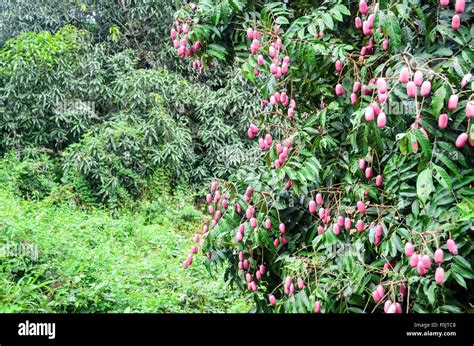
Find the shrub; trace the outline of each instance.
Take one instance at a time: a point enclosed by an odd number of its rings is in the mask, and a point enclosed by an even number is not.
[[[87,43],[86,33],[67,25],[54,35],[48,32],[34,33],[25,33],[15,39],[10,40],[0,52],[0,79],[1,91],[0,102],[2,106],[0,114],[0,151],[14,149],[21,153],[24,147],[30,145],[50,151],[55,155],[60,155],[60,151],[72,142],[77,141],[96,119],[96,102],[102,93],[101,75],[98,70],[102,66]]]
[[[241,100],[254,98],[253,90],[245,84],[243,75],[237,71],[226,72],[229,79],[212,89],[195,80],[191,83],[179,75],[164,69],[140,69],[138,54],[130,49],[108,56],[104,46],[91,46],[87,33],[71,27],[65,27],[54,35],[47,32],[25,34],[14,40],[10,40],[2,51],[4,58],[1,76],[5,84],[0,130],[0,151],[15,150],[21,159],[32,147],[62,160],[65,152],[65,179],[76,193],[71,196],[81,204],[93,201],[106,202],[116,207],[145,192],[148,178],[158,168],[166,166],[175,181],[188,181],[197,184],[213,176],[226,177],[247,158],[248,142],[241,133],[256,108],[253,103],[241,104]],[[108,158],[109,151],[115,154]]]
[[[139,69],[129,74],[118,75],[114,84],[114,92],[123,107],[129,110],[145,109],[150,106],[149,98],[155,94],[160,95],[171,117],[180,123],[186,125],[191,133],[193,141],[192,145],[194,168],[190,177],[193,183],[198,183],[213,176],[225,177],[244,160],[248,158],[245,153],[248,149],[248,142],[241,133],[248,122],[249,117],[255,112],[256,108],[253,104],[240,102],[244,100],[256,100],[252,90],[245,86],[242,79],[242,74],[237,72],[229,73],[229,79],[221,89],[213,90],[199,82],[191,83],[177,74],[164,69],[149,70]]]
[[[161,59],[162,49],[166,38],[163,34],[171,17],[176,2],[171,0],[159,1],[137,1],[113,2],[106,0],[93,0],[85,2],[54,0],[23,0],[3,2],[0,7],[0,23],[9,23],[2,26],[0,34],[0,47],[4,45],[7,40],[15,38],[25,32],[39,33],[43,31],[55,32],[69,24],[88,32],[93,43],[105,46],[108,53],[112,55],[127,49],[136,50],[141,66],[151,66]]]
[[[150,188],[150,179],[157,169],[166,169],[173,182],[186,181],[196,184],[214,176],[227,177],[233,169],[246,161],[251,163],[252,159],[247,156],[248,150],[248,141],[238,131],[244,129],[249,116],[255,109],[252,105],[240,103],[241,99],[251,99],[253,94],[247,89],[242,87],[242,75],[238,73],[228,81],[225,87],[214,91],[203,85],[188,82],[178,75],[163,69],[156,70],[134,69],[132,61],[132,68],[117,71],[111,86],[110,107],[109,120],[93,128],[83,137],[79,143],[70,145],[65,153],[64,160],[65,182],[72,182],[74,186],[85,181],[99,202],[107,202],[111,206],[117,207],[127,201],[143,197]]]
[[[144,116],[136,118],[129,114],[120,112],[109,121],[87,134],[80,142],[69,146],[64,157],[64,178],[66,182],[84,178],[99,201],[108,203],[110,207],[116,208],[124,201],[134,198],[143,197],[147,188],[148,177],[152,176],[157,168],[164,167],[178,178],[181,172],[186,171],[192,155],[191,146],[191,137],[188,129],[168,116],[158,101],[154,109]]]
[[[6,1],[1,3],[0,10],[0,23],[2,23],[2,30],[0,33],[0,48],[9,40],[25,32],[55,31],[62,27],[73,19],[74,15],[72,2],[65,2],[61,0],[41,0],[37,1],[29,0],[23,1]]]
[[[57,162],[49,157],[49,155],[42,153],[32,152],[20,162],[13,152],[8,154],[0,161],[0,185],[7,187],[14,191],[17,195],[29,200],[36,199],[41,199],[51,194],[59,180],[58,167]]]

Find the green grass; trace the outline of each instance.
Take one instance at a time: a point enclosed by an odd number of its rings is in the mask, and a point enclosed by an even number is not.
[[[251,308],[251,302],[240,294],[226,287],[219,269],[212,278],[202,264],[204,256],[196,255],[195,260],[188,270],[182,269],[182,263],[192,245],[192,235],[201,216],[181,194],[174,197],[165,194],[153,203],[144,202],[140,211],[133,213],[125,211],[114,217],[104,210],[95,209],[84,211],[63,203],[58,204],[47,198],[41,201],[27,201],[15,195],[10,190],[0,190],[0,245],[4,251],[0,253],[0,312],[71,312],[75,313],[112,312],[184,313],[205,312],[248,312]],[[36,261],[26,254],[20,255],[5,250],[5,244],[14,245],[21,244],[38,245],[39,256]]]

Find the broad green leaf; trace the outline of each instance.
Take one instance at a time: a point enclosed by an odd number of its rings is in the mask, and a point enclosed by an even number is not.
[[[341,4],[337,4],[334,8],[335,9],[342,13],[342,14],[350,16],[351,14],[349,9],[345,6]]]
[[[280,25],[285,25],[289,24],[289,20],[286,17],[280,16],[278,18],[277,16],[276,23]]]
[[[225,60],[225,59],[227,52],[224,47],[221,46],[216,44],[212,44],[208,45],[207,53],[221,60]]]
[[[428,167],[418,175],[416,186],[417,194],[419,199],[424,203],[428,200],[429,196],[434,190],[434,188],[432,176],[432,168]]]
[[[442,311],[444,311],[452,313],[462,313],[462,311],[459,307],[451,305],[444,305],[440,307],[441,312]]]
[[[439,115],[444,106],[445,101],[446,97],[446,89],[443,84],[442,86],[437,89],[434,94],[432,98],[432,111],[435,116],[439,117]]]
[[[397,17],[393,15],[390,15],[385,17],[383,24],[383,28],[385,33],[390,37],[390,46],[392,51],[396,51],[401,45],[402,37],[402,32],[400,26],[399,21]]]
[[[434,174],[435,179],[445,188],[451,190],[452,188],[452,182],[450,177],[448,174],[442,167],[432,164],[432,165],[436,172]]]
[[[462,266],[469,270],[472,270],[472,266],[471,265],[466,259],[461,256],[458,255],[453,257],[453,260],[461,266]]]
[[[452,263],[451,266],[451,271],[453,271],[457,273],[463,277],[463,278],[472,279],[473,279],[473,275],[471,270],[465,268],[458,265],[454,263]]]
[[[445,155],[440,153],[436,153],[435,156],[438,159],[448,168],[449,168],[452,173],[459,177],[460,175],[459,170],[451,159],[450,159]]]
[[[425,136],[419,129],[413,129],[413,132],[422,150],[423,156],[428,159],[431,158],[432,152],[432,146],[430,142]]]
[[[324,13],[326,14],[323,14],[322,19],[324,23],[329,29],[333,29],[334,27],[334,23],[332,18],[328,13]]]
[[[426,293],[429,302],[433,305],[435,302],[435,297],[436,283],[432,283],[427,287],[429,288],[425,290],[425,295]]]
[[[460,285],[464,288],[467,289],[467,286],[465,281],[462,276],[455,271],[451,270],[449,273],[451,274],[456,281]]]

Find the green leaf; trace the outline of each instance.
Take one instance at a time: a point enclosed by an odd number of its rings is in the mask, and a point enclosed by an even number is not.
[[[227,52],[225,48],[219,45],[215,44],[209,44],[207,48],[207,53],[221,60],[225,60],[225,55],[226,57]]]
[[[322,19],[324,23],[329,29],[333,29],[334,27],[334,23],[332,18],[328,13],[324,13],[326,14],[323,14]]]
[[[439,116],[440,113],[444,106],[444,104],[446,97],[446,89],[443,84],[443,86],[442,86],[436,90],[433,96],[431,106],[432,104],[432,111],[434,115]]]
[[[382,155],[383,151],[384,148],[381,134],[381,130],[377,127],[375,125],[372,129],[372,135],[370,136],[371,140],[371,146],[376,150],[379,155]]]
[[[305,45],[305,62],[307,66],[312,66],[316,64],[316,54],[313,46],[311,45]]]
[[[403,253],[404,249],[404,246],[399,236],[397,235],[393,235],[392,237],[392,241],[397,249],[400,253]]]
[[[440,153],[436,153],[435,156],[438,160],[440,160],[446,167],[450,169],[450,171],[456,175],[457,177],[461,177],[460,176],[459,170],[451,159],[450,159],[445,155]]]
[[[462,313],[462,311],[459,307],[450,305],[444,305],[440,307],[440,310],[452,313]]]
[[[253,69],[248,62],[245,62],[242,66],[242,71],[245,76],[251,81],[255,81],[255,76],[253,70]]]
[[[415,312],[423,314],[428,312],[422,308],[419,304],[414,304],[413,309]]]
[[[357,146],[355,149],[359,151],[362,157],[366,155],[368,151],[368,134],[369,130],[368,126],[362,125],[360,127],[359,125],[356,135],[356,142]]]
[[[460,275],[455,271],[451,270],[450,273],[453,277],[459,284],[460,285],[466,289],[467,289],[467,286],[465,281],[461,275]]]
[[[397,231],[402,237],[403,238],[407,240],[410,240],[411,238],[410,233],[407,229],[403,228],[399,228]]]
[[[310,303],[305,290],[303,290],[299,292],[299,296],[303,305],[306,309],[306,311],[310,310]]]
[[[277,16],[276,22],[277,24],[282,25],[287,25],[289,24],[289,20],[285,17],[283,16],[279,16],[278,18]]]
[[[469,133],[468,131],[468,140],[469,142],[474,140],[474,126],[471,122]]]
[[[430,142],[425,136],[419,129],[413,129],[413,132],[422,150],[423,156],[428,159],[431,158],[432,152],[432,146]]]
[[[454,263],[451,266],[451,270],[462,276],[463,278],[472,279],[473,277],[472,272],[469,270]]]
[[[343,21],[343,17],[341,13],[333,8],[330,12],[333,18],[334,18],[338,21]]]
[[[398,18],[393,15],[391,15],[386,17],[383,23],[383,27],[384,31],[390,38],[390,44],[391,50],[396,50],[401,46],[402,34]]]
[[[308,33],[312,36],[316,36],[317,34],[316,23],[313,23],[308,26]]]
[[[434,305],[435,301],[435,296],[436,284],[434,283],[432,283],[426,291],[425,289],[425,293],[427,296],[428,300],[430,303],[430,304]]]
[[[342,13],[342,14],[350,16],[351,14],[349,9],[345,6],[341,4],[339,4],[334,7],[334,9],[335,9]]]
[[[432,175],[432,171],[431,167],[428,167],[418,175],[416,186],[418,198],[424,203],[427,201],[429,196],[434,190]]]
[[[235,10],[242,11],[245,7],[245,3],[243,1],[237,0],[230,0],[230,3]]]
[[[452,182],[450,177],[448,174],[442,167],[432,164],[432,165],[436,172],[434,175],[435,179],[445,188],[451,190],[452,188]]]
[[[454,262],[458,263],[461,266],[465,267],[467,269],[472,270],[471,264],[464,258],[458,255],[453,257]]]
[[[401,153],[405,155],[408,154],[409,150],[408,149],[408,136],[405,136],[401,138],[400,143],[400,149]]]

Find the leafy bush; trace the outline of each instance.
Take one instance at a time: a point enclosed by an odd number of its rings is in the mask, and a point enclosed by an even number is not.
[[[244,100],[256,100],[251,89],[244,87],[241,73],[235,72],[222,88],[213,90],[200,83],[189,83],[178,75],[165,70],[149,70],[136,72],[141,76],[148,75],[150,79],[144,84],[144,80],[140,79],[141,84],[137,84],[136,76],[126,76],[118,78],[115,90],[119,90],[118,95],[124,95],[123,88],[135,87],[126,91],[127,96],[139,95],[144,91],[136,85],[146,85],[143,89],[147,90],[149,84],[153,91],[161,95],[171,114],[180,122],[187,125],[193,139],[194,164],[190,178],[192,182],[197,183],[214,176],[225,177],[243,162],[248,160],[247,153],[249,149],[248,142],[241,133],[251,117],[255,112],[257,107],[252,103],[242,102]],[[133,101],[128,107],[133,108],[138,107]],[[137,104],[140,97],[134,96],[134,100]]]
[[[24,0],[20,1],[5,1],[0,4],[0,23],[1,27],[0,38],[0,47],[4,45],[6,41],[16,37],[25,32],[56,31],[73,20],[74,16],[73,6],[72,2],[65,2],[61,0]]]
[[[0,185],[10,189],[20,196],[26,199],[41,199],[51,194],[59,180],[58,164],[46,154],[42,153],[32,152],[20,161],[13,153],[10,153],[0,160]]]
[[[163,34],[167,27],[177,1],[172,0],[160,1],[142,1],[126,0],[118,2],[103,0],[75,1],[53,0],[23,0],[21,1],[7,1],[0,4],[0,26],[3,22],[0,34],[0,48],[7,41],[27,32],[39,33],[43,31],[55,32],[69,24],[88,32],[93,43],[105,46],[110,56],[126,49],[134,49],[140,58],[140,66],[151,66],[161,59],[164,42],[166,38]]]
[[[191,82],[165,69],[140,69],[138,54],[130,49],[108,56],[105,47],[91,45],[85,32],[67,26],[54,35],[44,31],[38,34],[27,33],[14,40],[10,40],[2,51],[4,59],[1,75],[5,84],[0,130],[0,148],[4,151],[15,149],[20,158],[33,148],[64,160],[65,182],[71,182],[74,190],[84,194],[80,200],[106,202],[115,208],[145,192],[148,179],[156,169],[166,166],[175,181],[190,181],[195,184],[214,176],[225,177],[247,157],[243,154],[248,150],[248,141],[240,134],[256,108],[253,103],[241,103],[254,97],[252,89],[245,85],[242,74],[237,71],[227,72],[228,80],[212,89],[195,80]]]
[[[192,47],[199,40],[203,48],[190,59],[202,63],[205,71],[212,70],[212,61],[218,59],[221,64],[239,63],[248,79],[257,86],[263,99],[262,111],[253,117],[248,132],[250,138],[259,138],[259,167],[242,165],[227,181],[215,181],[207,198],[210,216],[203,230],[206,239],[200,244],[210,258],[207,265],[228,262],[226,274],[230,282],[253,293],[258,311],[315,312],[456,312],[467,311],[472,298],[473,156],[474,127],[467,108],[472,96],[472,84],[468,74],[474,62],[472,51],[471,3],[461,15],[463,26],[451,29],[454,10],[415,1],[370,3],[367,10],[354,6],[346,7],[343,2],[293,1],[288,5],[282,2],[233,2],[233,11],[223,11],[216,1],[199,2],[196,9],[186,6],[176,13],[177,22],[172,30],[180,31],[178,26],[190,25],[189,34],[182,31],[176,37]],[[412,86],[399,81],[402,67],[419,83],[414,97],[409,96]],[[442,250],[445,258],[433,264],[435,250]],[[449,115],[447,128],[440,119],[442,112]],[[359,20],[361,28],[353,28]]]
[[[88,44],[86,34],[70,26],[66,26],[53,35],[48,32],[35,33],[25,33],[15,39],[8,41],[0,53],[0,80],[1,90],[0,103],[2,107],[0,113],[0,152],[14,148],[20,153],[25,146],[32,145],[56,155],[70,143],[78,140],[83,133],[93,124],[97,116],[95,109],[97,100],[103,92],[100,88],[101,82],[100,63]]]
[[[101,202],[108,202],[110,206],[116,208],[121,202],[129,200],[130,197],[143,198],[147,186],[148,179],[158,167],[166,167],[168,171],[178,175],[189,167],[188,162],[192,162],[191,137],[188,129],[175,121],[167,115],[163,107],[158,102],[154,109],[144,116],[135,118],[131,114],[119,113],[108,122],[93,130],[82,139],[80,143],[70,145],[64,156],[64,181],[74,181],[78,174],[86,179],[90,188]]]
[[[249,116],[254,112],[254,107],[248,104],[241,104],[241,99],[251,99],[252,95],[249,90],[241,87],[242,75],[238,74],[228,81],[225,87],[214,91],[203,85],[188,82],[178,75],[166,70],[154,70],[136,69],[132,68],[117,71],[111,86],[111,97],[113,113],[109,113],[109,120],[91,129],[80,142],[69,146],[64,155],[65,182],[85,182],[99,201],[106,202],[112,207],[117,207],[127,200],[139,198],[149,189],[149,180],[157,169],[166,168],[174,182],[185,181],[199,183],[214,176],[225,177],[236,167],[247,159],[248,143],[238,131],[244,128]]]

